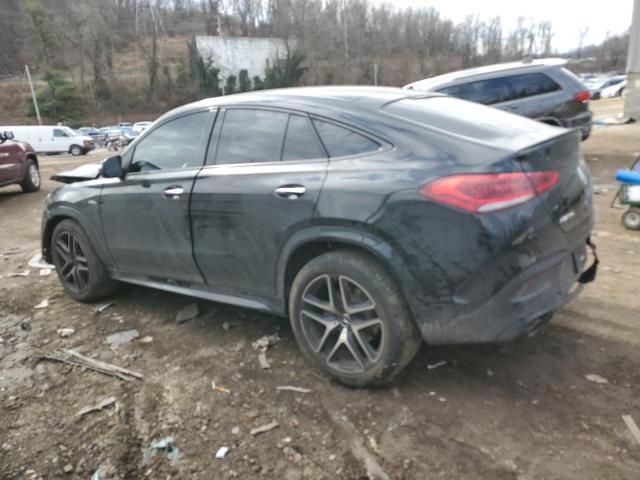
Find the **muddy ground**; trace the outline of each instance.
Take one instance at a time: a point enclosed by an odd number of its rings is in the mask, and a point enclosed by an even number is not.
[[[615,191],[614,171],[631,163],[631,154],[640,149],[640,125],[599,127],[583,147],[597,185],[597,242],[602,263],[598,279],[536,336],[503,345],[423,348],[411,366],[389,389],[352,391],[327,381],[302,360],[286,320],[246,310],[198,300],[201,317],[178,326],[174,320],[177,311],[194,301],[190,298],[126,285],[113,298],[115,305],[96,316],[93,305],[78,304],[65,296],[54,273],[44,277],[26,263],[38,249],[42,202],[56,183],[46,180],[40,193],[26,195],[11,187],[0,192],[0,479],[89,479],[99,467],[101,479],[216,479],[220,478],[317,479],[558,479],[640,479],[640,449],[620,417],[630,413],[640,424],[640,232],[625,231],[620,222],[621,211],[608,208]],[[63,347],[142,373],[145,378],[127,382],[39,357]],[[251,343],[261,336],[278,332],[282,340],[267,351],[272,370],[261,370]],[[95,154],[87,158],[41,157],[43,177],[105,155]],[[172,436],[178,452],[173,462],[163,451],[143,462],[151,442]],[[135,340],[113,349],[104,341],[109,334],[136,328],[149,343]],[[117,403],[80,417],[76,413],[113,395]],[[594,109],[608,115],[620,105],[612,101],[593,102]],[[254,437],[249,430],[276,420],[279,427]],[[311,394],[275,390],[283,384],[312,389]],[[600,385],[584,378],[589,374],[598,374],[609,382]],[[225,459],[215,459],[216,450],[224,445],[231,449]],[[63,338],[57,330],[75,328],[73,335]],[[426,367],[443,360],[448,364],[431,370]],[[212,390],[212,381],[230,391]],[[29,269],[27,277],[8,276]],[[33,308],[47,298],[48,308]]]

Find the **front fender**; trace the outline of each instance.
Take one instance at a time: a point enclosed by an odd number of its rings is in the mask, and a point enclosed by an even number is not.
[[[44,258],[51,263],[51,253],[49,249],[53,232],[58,223],[66,219],[71,219],[78,223],[87,235],[93,247],[101,260],[108,269],[112,266],[111,258],[102,238],[99,209],[101,185],[96,181],[90,182],[77,183],[57,189],[48,196],[43,215],[41,237],[43,259]]]

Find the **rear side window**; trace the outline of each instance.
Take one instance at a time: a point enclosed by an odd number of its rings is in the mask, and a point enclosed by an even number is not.
[[[507,77],[507,80],[511,88],[511,99],[518,99],[553,92],[559,90],[560,86],[556,82],[546,75],[542,73],[532,73],[528,74],[524,74]]]
[[[54,136],[55,137],[68,137],[69,135],[62,129],[57,129],[57,128],[53,130]]]
[[[216,156],[216,164],[231,164],[280,161],[284,135],[288,119],[288,113],[253,109],[229,109],[225,115]]]
[[[313,119],[313,123],[330,157],[336,157],[368,153],[380,149],[380,144],[362,135],[345,128],[324,121]]]
[[[291,115],[287,126],[282,157],[283,161],[301,160],[322,158],[326,156],[322,151],[309,124],[307,118],[297,115]]]

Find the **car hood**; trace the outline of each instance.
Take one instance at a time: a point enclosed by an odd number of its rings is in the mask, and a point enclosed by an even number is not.
[[[102,167],[101,164],[86,164],[71,170],[62,172],[52,176],[51,179],[57,181],[64,183],[71,183],[96,179],[100,176]]]

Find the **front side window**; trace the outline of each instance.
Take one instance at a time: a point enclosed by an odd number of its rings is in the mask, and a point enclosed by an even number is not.
[[[559,90],[560,86],[548,76],[542,73],[531,73],[529,74],[515,75],[506,78],[511,88],[511,95],[512,99],[518,99],[548,93]]]
[[[288,117],[287,113],[264,110],[250,109],[231,109],[226,112],[220,135],[216,157],[216,164],[230,164],[280,161],[283,141]]]
[[[317,119],[313,119],[313,123],[330,157],[336,157],[368,153],[380,149],[380,144],[366,137],[351,130],[323,121]]]
[[[53,134],[54,132],[54,137],[68,137],[69,135],[62,129],[55,128]]]
[[[136,145],[129,171],[135,172],[190,168],[201,166],[203,161],[201,150],[202,143],[209,124],[210,112],[199,112],[175,119],[163,124],[150,133]]]

